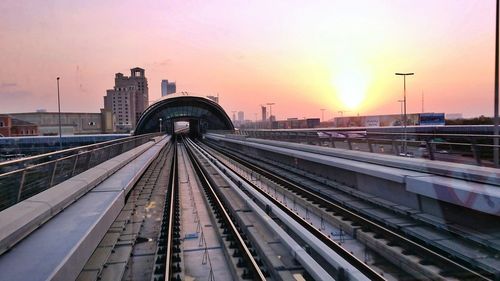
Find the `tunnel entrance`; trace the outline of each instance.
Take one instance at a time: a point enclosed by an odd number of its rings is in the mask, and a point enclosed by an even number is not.
[[[166,132],[170,134],[183,135],[188,136],[192,138],[196,138],[201,137],[202,133],[203,135],[207,131],[202,129],[207,126],[201,126],[199,122],[203,123],[203,121],[199,119],[183,119],[179,120],[173,120],[173,127],[171,131],[170,127],[166,128],[165,129]]]
[[[187,134],[191,137],[198,138],[209,130],[234,130],[234,127],[229,117],[220,105],[208,99],[202,97],[188,96],[180,96],[163,99],[157,102],[148,107],[141,116],[134,132],[135,135],[162,131],[172,135],[177,132]]]
[[[176,121],[174,124],[174,132],[177,133],[188,133],[190,128],[190,122],[188,121]]]

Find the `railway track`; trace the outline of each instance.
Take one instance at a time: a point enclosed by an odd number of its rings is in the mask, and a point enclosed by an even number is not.
[[[350,225],[351,233],[355,238],[362,240],[365,245],[375,251],[380,252],[382,248],[387,249],[381,254],[394,263],[398,262],[397,266],[403,269],[416,278],[440,280],[450,279],[463,280],[494,280],[495,276],[487,275],[463,265],[438,252],[433,249],[409,239],[383,225],[377,223],[366,217],[330,200],[323,194],[307,189],[293,181],[281,176],[274,171],[268,170],[257,164],[255,159],[250,159],[236,152],[221,148],[210,144],[210,148],[219,154],[218,158],[225,157],[254,173],[276,184],[278,188],[282,188],[316,205],[317,209],[325,214],[338,219],[339,223]],[[350,256],[343,253],[344,258],[351,260]],[[332,239],[323,237],[325,241]],[[281,206],[286,209],[291,207]]]
[[[173,155],[169,183],[166,192],[164,212],[155,261],[155,269],[152,280],[184,280],[187,276],[186,268],[197,266],[192,264],[185,264],[183,250],[189,251],[193,249],[186,249],[181,245],[186,242],[187,236],[182,229],[183,204],[180,200],[180,194],[187,191],[180,190],[180,178],[179,171],[186,173],[192,168],[197,179],[187,178],[193,182],[198,182],[203,189],[207,204],[207,210],[198,210],[202,212],[210,212],[214,220],[212,225],[218,230],[217,234],[226,240],[220,247],[226,247],[225,261],[217,261],[230,265],[234,265],[229,278],[220,276],[224,280],[267,280],[268,273],[263,269],[262,263],[255,253],[234,217],[230,210],[231,208],[221,196],[207,172],[195,155],[184,143],[182,139],[174,144],[175,150]],[[207,244],[207,236],[204,236],[197,210],[196,213],[198,225],[197,232],[200,247],[203,257],[201,266],[208,264],[210,272],[205,273],[209,280],[220,280],[214,273],[216,269],[212,269],[211,248]],[[180,168],[182,160],[184,161],[182,169]],[[190,193],[195,192],[190,189]]]
[[[164,204],[169,183],[169,174],[171,169],[173,150],[172,144],[168,143],[159,153],[127,195],[125,205],[87,262],[76,280],[82,281],[99,280],[103,281],[110,280],[121,280],[150,281],[156,269],[158,274],[160,265],[156,264],[157,244],[160,232],[159,222],[163,219]]]
[[[232,214],[228,211],[229,207],[224,202],[220,194],[212,184],[206,171],[202,169],[201,164],[191,149],[187,149],[188,155],[192,162],[195,171],[202,185],[208,200],[216,217],[219,221],[224,232],[231,241],[235,249],[232,256],[241,256],[244,265],[247,267],[248,271],[245,271],[241,278],[257,280],[266,280],[266,273],[262,270],[248,245],[247,245],[239,227],[235,221]],[[183,143],[185,145],[184,140]]]
[[[153,277],[153,280],[174,280],[174,274],[180,271],[179,263],[181,259],[179,255],[180,236],[179,233],[179,221],[178,172],[178,164],[177,147],[174,142],[174,149],[170,173],[170,178],[166,193],[163,217],[160,234],[158,238],[158,246],[155,261],[155,269]]]
[[[257,188],[249,181],[242,177],[238,177],[230,167],[216,160],[205,150],[193,143],[193,145],[218,166],[224,173],[228,173],[228,178],[234,182],[238,188],[240,188],[249,194],[253,201],[258,201],[261,208],[265,210],[267,214],[271,216],[280,212],[279,218],[285,226],[284,229],[302,243],[302,247],[306,249],[323,268],[329,268],[328,273],[337,280],[386,280],[378,273],[341,247],[332,240],[328,239],[326,235],[314,227],[306,220],[295,213],[281,203]],[[252,191],[258,190],[263,198],[259,199]],[[252,185],[250,189],[246,188],[242,185]],[[316,277],[321,279],[322,276]]]
[[[109,231],[109,236],[117,238],[111,255],[99,267],[99,273],[96,277],[104,280],[151,280],[267,280],[496,280],[469,269],[449,258],[421,245],[358,213],[330,200],[323,191],[309,189],[297,183],[300,178],[270,168],[270,163],[265,164],[240,154],[179,137],[177,141],[170,144],[146,171],[141,179],[130,193],[126,206]],[[81,276],[85,280],[83,273],[95,272],[95,264],[104,249],[109,249],[109,239],[105,239]],[[129,257],[119,264],[114,261],[124,257]],[[115,270],[118,266],[123,272],[117,275]],[[130,250],[129,254],[122,252],[125,248]],[[333,234],[332,229],[341,230]]]

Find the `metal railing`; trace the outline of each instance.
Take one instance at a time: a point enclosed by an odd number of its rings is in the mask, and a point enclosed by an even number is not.
[[[301,143],[344,149],[401,156],[406,157],[419,158],[482,166],[494,167],[493,151],[495,146],[493,140],[497,136],[491,135],[461,134],[408,133],[406,141],[402,133],[369,133],[365,136],[348,136],[341,137],[335,136],[320,136],[317,132],[311,131],[312,132],[291,133],[275,131],[248,131],[241,131],[237,133],[251,137]],[[407,148],[404,152],[405,142]]]
[[[128,137],[116,140],[59,151],[17,160],[0,163],[0,211],[43,191],[114,157],[125,152],[141,145],[151,140],[151,138],[160,135],[157,133]]]

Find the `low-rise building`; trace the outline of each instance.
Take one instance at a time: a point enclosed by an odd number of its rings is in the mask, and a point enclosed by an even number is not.
[[[63,135],[93,134],[112,133],[114,132],[113,116],[111,112],[105,110],[101,110],[101,113],[61,112],[61,130]],[[37,125],[37,132],[35,135],[59,135],[59,112],[28,112],[26,113],[7,113],[5,115],[17,120],[26,122]]]
[[[14,118],[8,115],[0,115],[0,137],[4,137],[27,136],[35,136],[39,134],[38,128],[37,124]]]

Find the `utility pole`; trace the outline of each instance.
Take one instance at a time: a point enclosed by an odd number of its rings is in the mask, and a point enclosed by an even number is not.
[[[395,73],[395,75],[402,76],[403,76],[404,80],[404,121],[404,135],[403,152],[406,157],[407,155],[407,109],[406,111],[407,108],[406,103],[407,105],[406,94],[406,76],[410,76],[415,74],[413,73]]]
[[[236,111],[232,111],[232,117],[233,121],[232,119],[234,125],[236,121]]]
[[[269,119],[271,122],[272,112],[272,105],[275,105],[275,103],[266,103],[269,107],[269,113],[270,111],[269,115]]]
[[[499,122],[500,124],[499,115],[499,0],[496,0],[496,16],[495,23],[496,27],[495,38],[495,78],[494,109],[494,141],[493,139],[494,146],[493,150],[495,150],[493,154],[495,167],[500,167],[499,158]]]
[[[322,122],[326,121],[324,119],[324,111],[327,109],[320,109],[322,112]]]
[[[58,103],[58,110],[59,128],[59,142],[60,150],[62,150],[62,133],[61,120],[61,116],[60,99],[60,94],[59,83],[60,77],[57,77],[57,85]]]
[[[340,114],[341,118],[342,117],[344,113],[349,112],[348,110],[341,110],[337,112]]]
[[[403,106],[404,100],[398,100],[398,101],[400,104],[400,112],[401,120],[402,122],[404,118],[403,111]],[[401,123],[401,126],[403,126],[403,123]]]
[[[422,107],[421,112],[424,113],[424,93],[422,89],[421,101],[422,105],[421,103]]]

